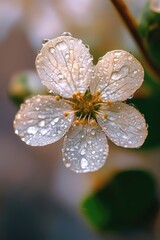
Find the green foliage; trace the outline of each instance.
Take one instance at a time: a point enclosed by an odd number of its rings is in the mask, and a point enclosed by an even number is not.
[[[82,210],[84,214],[95,228],[101,231],[124,231],[124,230],[144,228],[148,227],[152,222],[158,209],[158,205],[157,201],[156,192],[155,182],[152,176],[148,172],[141,170],[126,170],[117,174],[99,190],[88,197],[82,202]]]
[[[139,32],[141,36],[144,41],[145,46],[152,60],[159,66],[160,62],[160,14],[154,12],[150,10],[148,3],[145,9],[144,7],[144,9],[139,27]]]

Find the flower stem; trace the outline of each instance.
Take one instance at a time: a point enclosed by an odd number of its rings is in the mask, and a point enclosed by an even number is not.
[[[150,56],[149,56],[143,41],[139,34],[138,30],[138,26],[136,21],[135,19],[129,10],[124,0],[111,0],[111,1],[115,7],[122,18],[127,27],[138,46],[143,56],[147,66],[147,68],[148,66],[156,78],[157,79],[160,81],[160,68],[151,60]]]

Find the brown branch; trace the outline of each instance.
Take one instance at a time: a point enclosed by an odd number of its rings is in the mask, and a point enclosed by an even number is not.
[[[128,29],[133,37],[143,56],[146,62],[146,63],[151,69],[156,78],[160,80],[160,67],[157,66],[151,59],[148,54],[143,42],[142,38],[141,38],[137,29],[138,29],[137,23],[135,19],[132,15],[127,6],[123,0],[111,0],[111,1],[115,7],[122,18]]]

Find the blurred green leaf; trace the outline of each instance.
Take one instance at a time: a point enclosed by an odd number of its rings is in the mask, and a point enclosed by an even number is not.
[[[153,12],[149,7],[149,4],[147,4],[143,11],[140,24],[139,27],[139,32],[144,41],[146,48],[152,60],[159,66],[160,62],[160,14],[158,13]]]
[[[146,228],[152,223],[158,210],[158,203],[156,195],[156,190],[155,181],[152,176],[148,172],[141,170],[127,170],[117,174],[99,190],[88,197],[83,201],[81,206],[84,214],[95,228],[101,231],[122,231],[132,229]]]

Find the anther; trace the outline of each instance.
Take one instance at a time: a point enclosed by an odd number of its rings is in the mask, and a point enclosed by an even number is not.
[[[79,120],[75,120],[74,122],[76,126],[79,126],[80,125],[80,121]]]
[[[55,96],[56,101],[59,101],[60,100],[60,96],[58,95]]]
[[[108,116],[109,115],[105,113],[103,116],[106,120]]]
[[[85,120],[82,119],[79,121],[82,126],[83,124],[84,126]]]
[[[69,112],[64,112],[64,116],[67,117],[69,114]]]
[[[107,105],[111,105],[111,101],[109,100],[106,101]]]
[[[93,128],[96,124],[96,121],[93,119],[92,118],[89,122],[89,123]]]
[[[91,101],[90,103],[89,101],[88,106],[91,107],[92,105]]]

